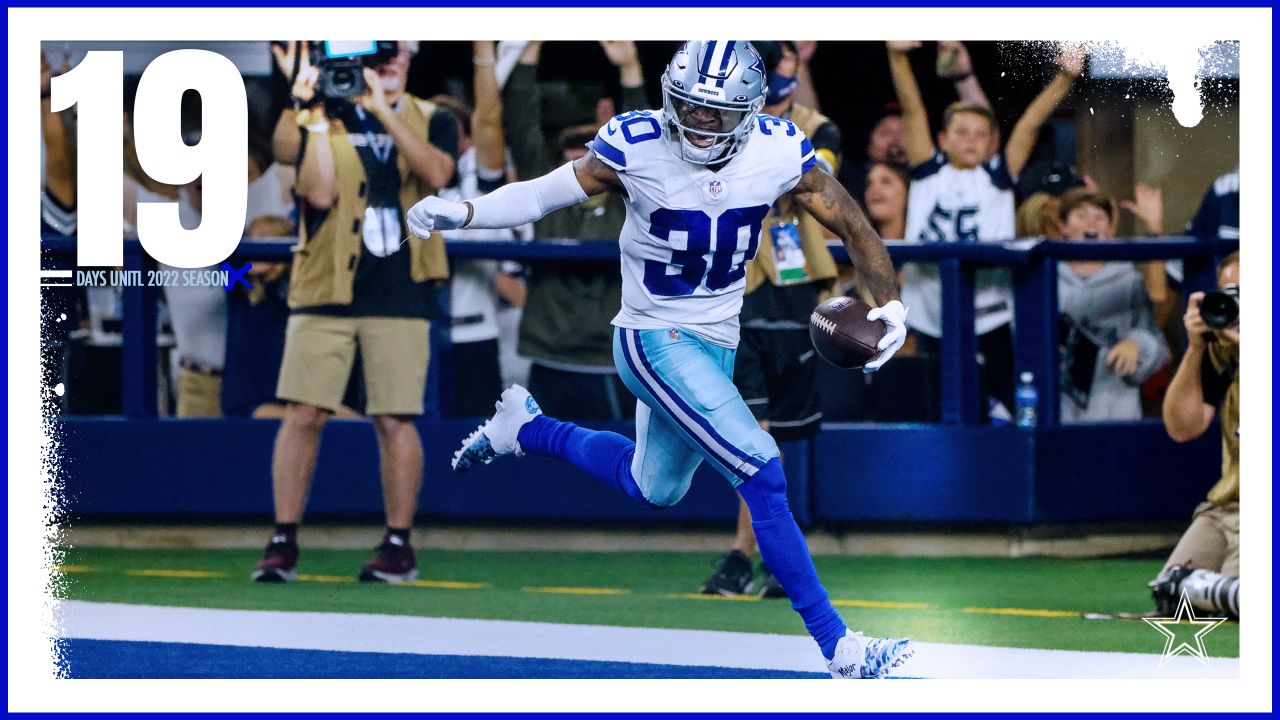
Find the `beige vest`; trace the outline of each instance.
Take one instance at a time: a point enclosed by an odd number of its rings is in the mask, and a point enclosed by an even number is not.
[[[1239,502],[1239,439],[1238,435],[1240,396],[1238,368],[1232,382],[1219,408],[1219,416],[1222,439],[1222,476],[1210,491],[1207,498],[1209,502],[1221,506]],[[1239,345],[1226,345],[1221,342],[1210,343],[1208,355],[1202,362],[1211,362],[1215,370],[1220,372],[1239,363]]]
[[[776,283],[777,272],[774,261],[771,234],[771,228],[781,222],[797,221],[807,275],[814,281],[832,280],[837,274],[836,266],[826,243],[824,229],[811,215],[798,206],[789,193],[781,197],[763,223],[757,255],[747,266],[746,292],[751,293],[767,279]],[[793,104],[789,119],[808,136],[829,120],[819,112],[798,104]]]
[[[305,222],[300,224],[300,242],[295,246],[288,304],[291,308],[330,304],[347,305],[352,302],[354,278],[362,247],[361,223],[364,217],[366,204],[361,194],[366,175],[358,154],[341,122],[332,121],[328,139],[334,158],[338,200],[315,233],[309,236]],[[409,237],[409,245],[412,281],[421,282],[447,279],[449,273],[443,238],[437,231],[428,238]],[[406,94],[399,118],[415,136],[428,138],[429,120],[436,108],[432,103]],[[401,181],[400,203],[402,211],[437,191],[411,173],[403,153],[398,153],[397,164]]]

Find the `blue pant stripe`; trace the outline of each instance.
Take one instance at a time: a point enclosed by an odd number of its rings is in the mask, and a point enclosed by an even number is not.
[[[676,392],[659,377],[645,355],[638,331],[628,329],[621,329],[626,340],[623,345],[633,372],[641,383],[680,425],[710,454],[743,479],[749,479],[763,463],[725,440],[704,417],[684,402]],[[629,353],[634,353],[639,365],[632,361]]]
[[[708,419],[684,401],[683,397],[669,385],[654,371],[645,354],[639,332],[633,330],[638,354],[643,364],[652,374],[655,382],[667,392],[673,400],[677,404],[715,440],[740,460],[755,467],[762,467],[765,463],[740,449],[734,444],[726,440],[713,426]]]
[[[623,355],[632,374],[654,398],[655,402],[661,403],[661,399],[646,378],[646,372],[642,372],[634,351],[630,346],[630,334],[635,331],[620,328],[618,331],[622,336]],[[707,454],[717,456],[716,452],[697,434],[681,423],[678,416],[667,408],[668,413],[694,440]],[[732,462],[728,467],[733,467]]]

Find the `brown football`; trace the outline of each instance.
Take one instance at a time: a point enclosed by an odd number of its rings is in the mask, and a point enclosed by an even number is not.
[[[811,314],[809,326],[811,340],[818,354],[833,365],[848,369],[860,368],[879,353],[877,346],[887,329],[882,320],[869,321],[866,316],[872,308],[860,300],[847,297],[834,297],[820,304]]]

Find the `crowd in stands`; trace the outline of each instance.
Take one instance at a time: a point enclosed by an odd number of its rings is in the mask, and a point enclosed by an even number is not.
[[[508,261],[445,259],[444,242],[568,239],[614,243],[626,216],[622,197],[607,193],[513,231],[458,230],[405,243],[403,211],[427,193],[465,200],[580,158],[598,129],[614,115],[652,106],[645,87],[660,68],[644,66],[634,41],[601,41],[594,61],[616,67],[618,95],[598,97],[592,115],[547,111],[541,42],[474,42],[472,75],[448,93],[422,99],[406,92],[410,69],[423,73],[418,42],[391,42],[386,61],[364,71],[367,92],[346,100],[320,89],[319,43],[272,42],[271,53],[286,96],[272,99],[272,126],[251,133],[247,156],[249,191],[244,243],[283,238],[296,244],[294,262],[252,262],[248,288],[165,288],[157,322],[163,415],[282,418],[316,434],[324,421],[289,414],[300,403],[340,417],[421,414],[421,403],[399,401],[425,387],[428,358],[443,381],[431,402],[444,417],[483,417],[507,383],[525,383],[549,415],[589,421],[633,417],[636,403],[613,369],[610,320],[620,307],[621,280],[615,261]],[[883,238],[911,243],[1001,243],[1020,237],[1088,243],[1115,239],[1121,212],[1132,213],[1146,236],[1165,235],[1161,188],[1138,183],[1131,198],[1111,198],[1066,162],[1047,166],[1035,155],[1041,131],[1087,67],[1084,49],[1063,45],[1052,77],[1005,135],[963,42],[936,43],[936,76],[954,87],[953,98],[925,97],[911,57],[935,50],[915,42],[888,42],[885,51],[896,101],[865,108],[871,131],[853,138],[821,112],[824,91],[812,72],[823,51],[818,42],[760,41],[770,78],[765,112],[787,117],[809,135],[824,169],[842,180]],[[1158,417],[1160,399],[1187,341],[1175,319],[1184,294],[1177,264],[1075,260],[1059,263],[1063,423]],[[824,389],[796,419],[937,420],[942,288],[936,266],[907,262],[899,270],[912,338],[893,363],[868,380],[821,365],[772,370],[780,379],[811,371]],[[121,288],[43,288],[44,374],[50,413],[101,414],[121,412]],[[803,331],[810,308],[829,294],[860,294],[857,268],[836,266],[825,249],[821,231],[780,202],[766,223],[759,261],[749,270],[743,328]],[[1014,406],[1013,293],[1008,270],[990,269],[976,276],[976,330],[985,409],[990,422],[1006,422]],[[75,111],[50,112],[48,102],[53,65],[42,62],[42,233],[76,235]],[[201,221],[201,180],[179,187],[159,184],[142,171],[133,148],[131,116],[126,111],[122,233],[133,232],[138,201],[176,201],[185,227]],[[1205,237],[1238,237],[1238,182],[1229,174],[1213,186],[1188,232]],[[769,246],[792,226],[805,242],[802,280],[794,283]],[[198,113],[184,112],[184,139],[199,140]],[[779,342],[784,335],[744,333],[744,346]],[[414,366],[388,390],[392,366]]]

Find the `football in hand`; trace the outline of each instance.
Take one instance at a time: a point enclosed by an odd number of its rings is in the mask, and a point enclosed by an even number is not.
[[[861,368],[879,353],[877,345],[888,329],[881,320],[869,321],[866,316],[873,309],[863,301],[847,297],[834,297],[820,304],[811,314],[809,328],[811,339],[815,349],[824,359],[836,366],[847,369]]]

